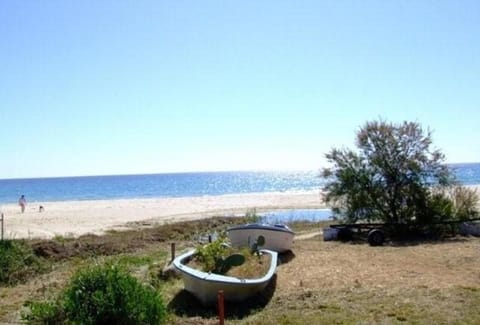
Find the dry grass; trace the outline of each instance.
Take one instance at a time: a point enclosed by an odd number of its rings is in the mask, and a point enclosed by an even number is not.
[[[89,234],[81,236],[77,238],[68,238],[58,237],[51,240],[35,240],[31,243],[37,255],[53,260],[58,261],[79,257],[84,258],[102,255],[113,255],[123,253],[131,253],[144,249],[153,244],[171,241],[187,242],[193,240],[195,235],[210,233],[221,230],[232,224],[237,224],[242,222],[244,218],[222,217],[215,217],[213,218],[180,222],[176,223],[145,227],[136,230],[118,231],[111,231],[104,235],[97,235]]]
[[[307,238],[308,234],[318,231],[322,226],[305,224],[294,227],[305,239],[295,241],[292,253],[280,255],[282,263],[277,270],[277,276],[266,291],[254,299],[241,304],[226,304],[227,324],[480,324],[479,305],[480,307],[480,239],[459,237],[437,242],[407,243],[374,247],[359,243],[324,242],[321,236]],[[0,287],[0,323],[17,322],[22,303],[28,299],[47,297],[59,291],[75,269],[93,260],[89,255],[98,253],[92,247],[117,247],[106,251],[133,259],[142,256],[157,256],[160,250],[164,257],[153,264],[149,262],[133,267],[135,274],[147,281],[151,272],[162,268],[169,254],[169,244],[174,238],[179,249],[196,246],[186,234],[194,232],[201,233],[207,231],[215,226],[219,229],[226,226],[222,221],[214,220],[203,223],[170,227],[168,232],[157,229],[120,236],[113,234],[90,243],[85,238],[80,247],[88,247],[76,257],[52,256],[55,261],[51,273],[38,276],[23,284],[12,287]],[[173,280],[159,283],[173,314],[171,322],[175,324],[218,324],[215,309],[205,309],[190,295],[183,290],[181,280]],[[67,240],[65,245],[75,241]]]
[[[245,263],[240,266],[230,269],[227,273],[227,275],[239,278],[251,279],[260,278],[266,274],[270,267],[271,260],[271,256],[267,255],[255,256],[251,254],[243,254],[247,257]]]
[[[289,290],[301,287],[307,287],[311,289],[353,287],[370,287],[387,288],[391,290],[398,288],[424,286],[437,289],[448,288],[455,286],[474,286],[480,284],[480,243],[478,239],[471,239],[459,237],[440,242],[395,246],[371,247],[365,244],[354,244],[335,242],[325,242],[317,238],[295,242],[293,250],[295,257],[290,263],[280,266],[279,271],[279,280],[285,279],[288,285],[284,287]],[[292,282],[287,279],[295,279],[295,274],[302,274],[302,279]]]
[[[278,267],[276,282],[273,294],[266,301],[241,308],[237,305],[227,305],[228,323],[237,324],[393,324],[399,323],[478,324],[480,320],[477,309],[480,304],[480,240],[475,238],[454,238],[447,241],[404,244],[400,246],[371,247],[366,244],[357,244],[334,242],[324,242],[321,237],[315,237],[305,240],[296,240],[293,249],[293,253],[282,256],[283,263]],[[181,315],[176,319],[176,324],[216,324],[215,314],[198,309],[197,314]]]

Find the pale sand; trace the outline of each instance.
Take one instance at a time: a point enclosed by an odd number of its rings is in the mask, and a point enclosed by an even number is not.
[[[88,233],[101,234],[110,229],[122,230],[163,223],[199,219],[214,216],[220,216],[244,214],[249,209],[256,208],[258,212],[286,209],[317,208],[325,208],[320,190],[306,192],[256,193],[213,196],[173,198],[135,199],[83,201],[47,202],[32,202],[28,203],[25,213],[21,214],[19,205],[11,204],[0,206],[0,211],[4,213],[4,238],[51,238],[57,235],[64,236],[77,236]],[[476,190],[480,194],[480,185],[466,186]],[[40,204],[46,209],[42,213],[38,211]]]
[[[279,209],[320,208],[324,207],[320,191],[302,192],[260,193],[194,197],[141,199],[102,200],[82,201],[47,202],[29,202],[24,213],[20,213],[20,207],[15,204],[2,205],[0,208],[4,215],[4,238],[51,238],[57,235],[64,236],[77,236],[88,233],[101,234],[108,230],[115,229],[119,230],[151,225],[158,223],[173,222],[198,219],[214,216],[236,215],[245,213],[249,209],[256,208],[258,212]],[[44,206],[44,212],[39,212],[39,205]]]

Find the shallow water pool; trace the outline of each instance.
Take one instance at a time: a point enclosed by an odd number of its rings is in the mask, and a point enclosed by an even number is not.
[[[313,222],[329,220],[332,214],[331,209],[293,209],[295,210],[274,211],[263,214],[262,217],[261,222],[272,224],[281,223],[288,223],[296,221],[313,221]]]

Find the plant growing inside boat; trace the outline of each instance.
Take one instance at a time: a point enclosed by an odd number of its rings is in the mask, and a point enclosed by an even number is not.
[[[260,255],[260,247],[265,245],[265,237],[261,235],[257,237],[256,241],[252,244],[250,248],[251,248],[251,253],[258,256]]]
[[[201,263],[203,271],[221,274],[227,273],[230,268],[234,266],[241,266],[245,261],[245,256],[238,253],[232,253],[230,248],[227,244],[225,236],[220,236],[220,237],[208,244],[197,247],[195,258],[197,261]]]
[[[228,245],[228,241],[225,235],[221,235],[219,238],[208,244],[197,247],[195,253],[187,263],[190,267],[204,271],[219,274],[241,278],[258,278],[264,275],[267,271],[270,264],[270,255],[261,253],[259,249],[264,243],[266,239],[257,238],[254,251],[251,247],[235,248]]]

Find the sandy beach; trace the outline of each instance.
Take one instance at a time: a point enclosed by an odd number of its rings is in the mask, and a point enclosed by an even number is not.
[[[120,230],[162,223],[204,218],[216,215],[230,215],[243,214],[249,209],[256,208],[258,212],[281,209],[308,208],[320,208],[324,207],[319,191],[305,192],[258,193],[194,197],[168,198],[79,201],[47,202],[29,202],[24,213],[20,213],[20,207],[16,204],[5,204],[0,206],[1,211],[4,215],[4,238],[51,238],[55,236],[77,236],[88,233],[99,234],[112,229]],[[39,205],[44,206],[44,212],[39,212]]]
[[[238,215],[254,208],[259,212],[287,209],[316,208],[325,208],[320,190],[306,192],[274,192],[194,197],[107,200],[75,201],[43,202],[29,202],[24,213],[20,213],[20,207],[16,204],[5,204],[0,206],[0,210],[4,215],[4,237],[17,239],[24,238],[51,238],[55,236],[78,236],[88,233],[101,234],[108,230],[123,230],[160,224],[218,216]],[[466,186],[475,190],[480,194],[480,186]],[[39,212],[39,205],[44,206],[44,212]]]

